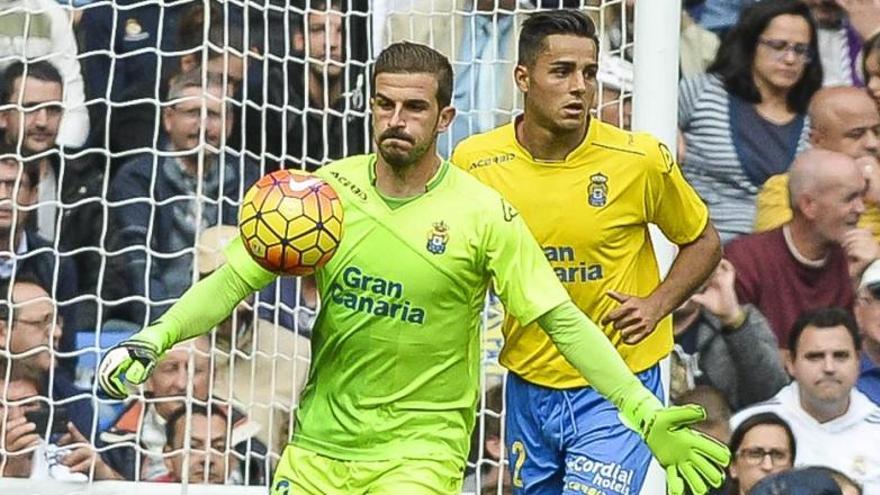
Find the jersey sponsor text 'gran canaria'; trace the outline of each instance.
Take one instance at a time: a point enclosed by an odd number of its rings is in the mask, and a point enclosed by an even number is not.
[[[478,397],[481,311],[490,279],[510,312],[526,324],[569,299],[521,218],[512,215],[498,193],[444,161],[422,195],[405,201],[381,197],[375,186],[375,154],[342,159],[315,172],[335,188],[345,209],[344,234],[335,256],[315,274],[322,303],[312,336],[312,366],[297,414],[293,444],[335,459],[365,461],[412,458],[465,460]]]

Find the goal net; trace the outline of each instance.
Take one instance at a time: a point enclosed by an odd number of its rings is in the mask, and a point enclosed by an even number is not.
[[[512,79],[519,25],[535,9],[584,8],[600,28],[601,50],[596,116],[628,127],[632,86],[632,12],[623,0],[225,0],[58,0],[0,1],[0,151],[0,280],[0,330],[0,493],[264,493],[292,428],[292,416],[308,372],[311,328],[320,304],[311,279],[283,279],[245,302],[209,336],[175,348],[130,401],[115,401],[101,393],[94,379],[101,354],[165,311],[188,286],[220,266],[223,246],[235,233],[235,215],[243,190],[261,174],[283,167],[313,170],[337,158],[372,150],[369,123],[370,65],[384,45],[404,39],[429,44],[450,58],[456,75],[453,102],[459,113],[450,131],[440,136],[439,152],[446,157],[460,139],[510,121],[523,105]],[[490,295],[484,314],[482,391],[464,492],[503,493],[503,371],[497,363],[503,307]],[[40,431],[22,432],[23,417]],[[76,425],[76,435],[67,430],[66,419]]]

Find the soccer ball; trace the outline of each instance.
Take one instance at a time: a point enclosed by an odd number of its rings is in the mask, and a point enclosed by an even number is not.
[[[314,175],[294,170],[280,170],[262,177],[245,194],[239,214],[239,228],[247,250],[256,262],[266,269],[280,275],[302,276],[310,274],[329,261],[336,251],[342,235],[343,211],[339,197],[329,184]]]

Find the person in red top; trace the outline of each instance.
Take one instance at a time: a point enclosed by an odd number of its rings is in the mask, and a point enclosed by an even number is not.
[[[833,306],[853,309],[854,293],[850,272],[859,274],[879,254],[876,241],[846,255],[842,246],[847,233],[855,228],[865,208],[863,197],[866,184],[862,167],[845,154],[812,148],[796,157],[790,171],[789,190],[793,213],[793,220],[771,231],[743,236],[732,241],[725,247],[725,256],[734,266],[737,274],[736,291],[741,303],[752,303],[766,316],[782,348],[787,345],[790,328],[800,314],[809,310]]]

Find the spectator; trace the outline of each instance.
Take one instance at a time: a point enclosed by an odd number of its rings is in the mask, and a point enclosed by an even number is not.
[[[457,115],[450,128],[437,142],[440,155],[448,158],[457,143],[468,136],[487,131],[512,120],[513,115],[522,105],[512,78],[517,56],[516,33],[520,21],[514,13],[518,3],[516,0],[416,0],[397,7],[389,13],[386,34],[386,42],[410,41],[432,46],[451,60],[455,75],[452,105],[457,109]]]
[[[602,121],[627,130],[631,129],[633,74],[633,64],[619,57],[608,57],[600,60],[597,79],[601,86],[601,98],[596,99],[595,104],[600,107],[595,111]]]
[[[862,340],[862,351],[860,359],[860,373],[857,385],[858,389],[875,403],[880,405],[880,261],[875,261],[865,271],[858,286],[854,312]]]
[[[746,419],[733,430],[729,446],[734,458],[729,466],[728,495],[744,495],[750,492],[753,486],[769,475],[791,469],[793,466],[797,451],[796,439],[788,423],[774,413],[760,413]]]
[[[34,162],[17,156],[15,150],[4,142],[0,142],[0,280],[9,280],[18,271],[27,271],[33,273],[54,300],[62,304],[61,315],[69,321],[75,321],[75,313],[73,307],[65,304],[76,296],[77,284],[76,271],[70,259],[56,256],[53,252],[51,244],[26,227],[37,196],[36,185],[39,180],[39,168]],[[61,336],[59,350],[66,352],[75,350],[75,335],[72,331]],[[74,363],[66,363],[73,367]]]
[[[222,399],[230,399],[253,421],[263,426],[255,437],[270,448],[270,453],[278,458],[290,439],[290,420],[307,377],[310,359],[310,341],[300,333],[309,333],[311,328],[297,328],[297,333],[260,318],[254,319],[252,300],[240,303],[235,313],[217,326],[213,348],[214,386],[215,396]],[[224,247],[238,235],[238,228],[229,226],[217,226],[208,229],[200,236],[196,262],[200,278],[204,278],[225,263]],[[295,280],[291,278],[281,278],[261,293],[275,297],[275,284],[280,284],[285,299],[298,293]]]
[[[21,362],[30,365],[43,374],[46,382],[41,382],[40,390],[53,400],[62,400],[77,428],[84,432],[90,432],[94,420],[93,415],[92,399],[86,392],[78,389],[69,374],[59,371],[55,354],[64,333],[62,317],[47,290],[38,277],[28,271],[18,270],[12,280],[0,280],[0,348],[11,353],[14,364]],[[50,387],[52,394],[46,393]]]
[[[86,481],[94,463],[94,479],[118,479],[117,475],[94,454],[94,450],[73,423],[63,420],[62,406],[47,404],[47,397],[40,393],[45,372],[29,363],[18,360],[12,366],[9,360],[0,358],[0,373],[4,378],[0,382],[0,437],[5,442],[0,449],[0,478],[5,477],[40,479],[53,479],[63,481]],[[64,433],[57,431],[59,424],[66,429]]]
[[[809,108],[809,115],[811,123],[810,141],[812,146],[845,154],[857,160],[864,166],[869,166],[873,173],[867,176],[870,186],[865,195],[866,211],[858,226],[866,231],[859,235],[867,237],[872,233],[880,236],[880,170],[877,160],[880,149],[880,114],[865,89],[850,87],[830,87],[819,90],[814,96]],[[766,181],[756,199],[755,231],[760,232],[776,228],[792,219],[788,191],[788,173],[773,176]]]
[[[166,68],[172,75],[162,80],[159,86],[149,78],[141,78],[120,91],[120,98],[130,103],[111,110],[108,116],[110,123],[108,130],[109,148],[114,153],[167,147],[168,136],[159,124],[159,101],[167,101],[168,83],[174,76],[199,69],[204,63],[206,72],[222,76],[229,95],[236,95],[243,83],[246,66],[244,35],[240,25],[229,21],[216,7],[209,15],[209,26],[206,40],[204,32],[205,17],[203,3],[196,3],[182,14],[178,20],[178,31],[175,35],[177,48],[185,53],[170,67]],[[127,154],[116,158],[113,171],[126,160]]]
[[[851,230],[855,229],[864,208],[862,197],[865,186],[863,171],[851,157],[835,152],[813,149],[798,156],[790,170],[788,187],[794,210],[792,220],[781,227],[767,232],[752,234],[735,240],[726,247],[726,255],[736,269],[736,291],[740,302],[753,304],[766,316],[782,348],[788,345],[788,333],[800,313],[820,307],[836,306],[851,309],[854,301],[853,285],[850,278],[847,256],[842,246]]]
[[[58,133],[58,144],[67,147],[78,148],[84,145],[90,130],[89,116],[85,104],[84,83],[77,54],[77,44],[68,14],[57,2],[50,0],[0,0],[0,9],[3,13],[4,25],[10,27],[0,35],[0,72],[14,61],[23,62],[28,65],[31,60],[48,60],[62,74],[65,88],[63,103],[65,111]],[[0,128],[5,124],[0,120]],[[26,25],[31,27],[25,32]]]
[[[862,73],[869,93],[874,100],[876,104],[880,105],[880,33],[877,33],[866,42],[863,49],[862,60]]]
[[[471,436],[470,454],[468,461],[469,465],[476,465],[472,473],[470,466],[463,482],[463,493],[477,495],[485,493],[490,494],[498,493],[498,484],[502,482],[504,493],[509,493],[511,483],[509,471],[504,468],[504,462],[501,458],[503,451],[502,423],[504,418],[503,403],[503,384],[499,383],[488,388],[485,392],[484,400],[478,402],[478,412],[476,426]]]
[[[700,292],[695,294],[673,314],[675,341],[671,393],[673,400],[677,400],[679,395],[699,384],[706,384],[718,390],[730,406],[737,409],[772,397],[788,380],[778,353],[778,342],[767,321],[760,311],[751,304],[740,305],[735,289],[736,270],[729,261],[722,259],[714,273]]]
[[[148,305],[128,304],[127,312],[119,312],[117,316],[138,323],[153,319],[163,313],[171,299],[180,296],[191,284],[193,277],[192,251],[195,245],[195,232],[215,224],[236,224],[237,207],[242,194],[258,177],[259,167],[254,163],[228,151],[220,152],[233,124],[232,115],[225,106],[224,80],[219,76],[209,73],[203,85],[201,71],[191,71],[175,79],[169,90],[170,105],[163,110],[163,126],[169,137],[168,152],[142,155],[133,158],[122,167],[111,183],[108,198],[116,203],[110,208],[110,220],[115,230],[108,243],[115,250],[126,250],[113,260],[112,282],[107,282],[109,299],[133,296],[145,297]]]
[[[870,2],[863,2],[824,0],[803,0],[809,7],[818,29],[818,53],[823,69],[824,78],[823,82],[824,86],[847,85],[862,86],[862,79],[857,68],[857,63],[863,42],[875,33],[880,25],[880,10]]]
[[[59,162],[51,151],[55,148],[60,122],[64,111],[62,103],[63,88],[61,76],[49,62],[37,62],[26,65],[20,62],[13,62],[3,74],[2,102],[8,106],[0,115],[0,120],[4,142],[25,157],[34,156],[34,166],[39,168],[39,179],[36,185],[39,202],[35,217],[36,233],[48,241],[55,240],[57,208],[54,203],[58,184]]]
[[[798,446],[795,464],[825,466],[837,469],[863,484],[870,494],[880,490],[880,458],[875,447],[880,444],[880,408],[854,387],[858,376],[858,355],[860,344],[858,329],[852,316],[840,307],[807,312],[800,316],[793,326],[789,338],[790,356],[786,366],[795,381],[781,390],[773,399],[740,411],[731,419],[734,427],[756,414],[771,411],[786,420],[791,427]]]
[[[83,53],[83,66],[90,105],[89,112],[96,124],[91,140],[95,146],[106,147],[107,114],[114,109],[105,102],[126,102],[125,90],[145,82],[155,87],[174,72],[176,56],[169,54],[178,52],[177,35],[180,19],[191,6],[190,2],[163,3],[145,2],[138,0],[118,0],[111,3],[95,5],[84,10],[80,23]],[[228,3],[228,11],[233,21],[240,25],[242,17],[241,8],[234,3]],[[218,2],[221,8],[227,2]]]
[[[77,270],[77,294],[95,294],[101,261],[96,249],[85,252],[84,247],[97,248],[100,242],[104,206],[100,205],[104,172],[97,162],[99,154],[81,154],[72,160],[56,150],[59,126],[64,114],[62,77],[48,61],[27,63],[15,62],[4,71],[0,100],[12,107],[0,114],[0,122],[4,122],[3,142],[26,157],[33,157],[34,166],[39,168],[37,188],[37,207],[29,225],[37,235],[57,247],[60,256],[68,260],[68,255],[62,253],[79,250],[78,254],[69,256]],[[70,331],[94,326],[95,306],[80,302],[76,307],[77,321],[68,318]],[[65,350],[70,350],[69,342],[65,341]]]
[[[211,386],[210,343],[207,337],[202,337],[190,343],[182,343],[165,354],[145,384],[145,400],[132,401],[108,430],[100,435],[102,452],[105,462],[126,479],[152,481],[167,479],[170,470],[164,459],[163,452],[167,443],[166,426],[175,411],[188,403],[217,405],[219,401],[211,397]],[[231,438],[235,439],[233,447],[238,458],[243,460],[229,473],[229,481],[240,485],[246,472],[249,476],[248,483],[254,485],[264,484],[269,471],[268,466],[257,466],[254,457],[265,455],[265,447],[252,436],[260,427],[234,408],[230,409],[223,407],[222,412],[231,417]]]
[[[684,141],[683,171],[707,204],[716,227],[725,243],[737,235],[751,232],[758,189],[771,176],[785,171],[797,153],[806,148],[809,128],[806,112],[809,100],[821,84],[822,68],[814,57],[817,48],[815,27],[807,7],[798,0],[762,1],[745,10],[737,25],[731,30],[706,74],[682,81],[680,85],[679,125]]]
[[[198,483],[224,484],[226,480],[226,470],[229,462],[226,457],[227,441],[226,437],[228,417],[217,407],[210,409],[198,404],[192,404],[189,413],[186,407],[181,407],[174,411],[167,420],[165,427],[166,444],[164,448],[166,465],[168,469],[168,474],[156,481],[163,481],[180,483],[184,481],[184,472],[188,472],[187,482]],[[189,448],[185,449],[185,438],[188,425],[190,434]]]
[[[692,425],[694,429],[712,437],[726,444],[730,441],[731,433],[730,426],[731,409],[727,401],[720,391],[708,385],[698,385],[677,398],[672,402],[679,405],[696,404],[703,407],[706,412],[706,419]]]
[[[286,108],[286,143],[278,151],[268,150],[292,160],[297,168],[313,170],[332,160],[367,152],[369,147],[369,128],[366,110],[368,98],[365,64],[351,58],[348,52],[356,41],[347,31],[341,0],[310,0],[294,2],[300,7],[308,6],[308,14],[292,16],[292,51],[296,58],[288,67],[288,100],[274,103]],[[270,134],[278,131],[268,128]]]
[[[793,495],[841,495],[842,493],[834,478],[826,471],[812,467],[807,467],[783,472],[766,477],[750,491],[748,495],[776,495],[780,494]]]
[[[681,19],[680,54],[680,77],[687,78],[696,76],[705,72],[715,58],[720,44],[720,39],[716,34],[704,28],[691,17],[685,9],[683,4]],[[600,62],[600,71],[602,64]]]

